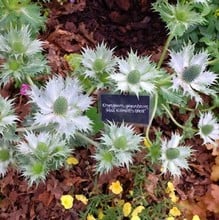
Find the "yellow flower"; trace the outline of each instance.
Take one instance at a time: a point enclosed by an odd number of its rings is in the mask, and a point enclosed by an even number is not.
[[[123,214],[126,218],[131,212],[132,208],[131,203],[127,202],[123,205]]]
[[[165,219],[167,220],[175,220],[175,218],[171,216],[170,216]]]
[[[152,147],[151,146],[150,140],[147,139],[149,138],[144,138],[144,145],[148,148]]]
[[[181,211],[176,207],[175,206],[169,211],[169,215],[174,216],[172,217],[180,216],[181,215]]]
[[[87,205],[88,201],[88,200],[84,195],[80,194],[76,195],[75,194],[76,199],[80,201],[84,204]]]
[[[113,193],[118,195],[119,194],[123,191],[123,189],[119,181],[117,180],[116,182],[112,182],[110,186],[109,187],[109,188]]]
[[[93,218],[95,217],[91,214],[88,214],[87,219],[88,220],[96,220],[96,218]]]
[[[170,193],[175,191],[175,188],[172,182],[168,182],[167,185],[167,187],[165,191],[166,193]]]
[[[61,204],[63,205],[65,209],[71,209],[73,205],[73,200],[74,200],[72,196],[70,195],[62,195],[60,199],[61,200]]]
[[[145,208],[146,207],[139,205],[141,206],[136,207],[133,211],[131,215],[132,216],[138,216]]]
[[[73,156],[71,156],[66,159],[66,163],[69,165],[77,165],[79,162],[77,158]]]
[[[176,192],[170,192],[169,195],[170,198],[173,203],[176,203],[179,199],[180,198],[176,196],[175,193]]]
[[[192,219],[193,220],[200,220],[199,216],[198,215],[194,215]]]
[[[133,216],[132,216],[130,220],[140,220],[140,217],[137,215]]]

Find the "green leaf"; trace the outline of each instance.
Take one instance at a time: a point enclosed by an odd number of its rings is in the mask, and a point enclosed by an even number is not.
[[[67,61],[69,65],[72,70],[75,70],[79,68],[81,64],[82,56],[81,54],[74,53],[70,53],[72,54],[66,55],[64,57],[66,61]]]
[[[87,117],[91,119],[90,120],[94,123],[92,125],[93,131],[95,134],[99,132],[104,126],[104,124],[101,120],[100,113],[99,115],[96,107],[92,107],[88,109],[85,114],[86,114]]]
[[[186,104],[186,100],[185,96],[184,96],[178,92],[174,91],[173,90],[168,88],[162,87],[161,89],[160,87],[160,92],[162,97],[164,97],[162,98],[168,102],[173,103],[174,103],[182,105],[185,105]]]

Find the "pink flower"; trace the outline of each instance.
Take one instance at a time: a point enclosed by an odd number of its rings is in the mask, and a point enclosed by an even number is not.
[[[20,90],[20,94],[26,96],[28,91],[30,88],[31,87],[27,84],[23,83],[21,86]]]

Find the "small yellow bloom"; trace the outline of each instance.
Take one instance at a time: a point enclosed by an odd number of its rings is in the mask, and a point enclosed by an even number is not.
[[[170,208],[169,215],[170,215],[174,217],[180,216],[181,215],[181,211],[176,207],[174,206],[171,210]]]
[[[151,146],[151,144],[149,140],[147,139],[149,138],[144,138],[144,145],[148,148],[152,147]]]
[[[193,220],[200,220],[199,216],[198,215],[194,215],[192,219]]]
[[[113,193],[118,195],[119,194],[123,191],[123,189],[119,181],[117,180],[116,182],[112,182],[110,186],[109,187],[109,188]]]
[[[133,211],[131,215],[132,216],[138,216],[145,208],[146,207],[139,205],[141,206],[136,207]]]
[[[77,158],[73,156],[71,156],[67,158],[66,163],[69,165],[77,165],[79,162]]]
[[[166,193],[170,193],[175,191],[175,188],[172,182],[168,182],[167,185],[167,187],[165,191]]]
[[[167,220],[175,220],[175,218],[171,216],[170,216],[165,219]]]
[[[140,217],[137,215],[133,216],[132,216],[130,220],[140,220]]]
[[[170,192],[169,195],[170,198],[173,203],[176,203],[179,199],[180,198],[176,196],[175,193],[176,192]]]
[[[131,203],[127,202],[123,205],[123,214],[126,218],[131,212],[132,208]]]
[[[61,204],[63,205],[65,209],[71,209],[73,206],[73,200],[74,200],[72,196],[70,195],[62,195],[60,199],[61,200]]]
[[[88,214],[87,219],[88,220],[96,220],[96,218],[93,218],[95,217],[91,214]]]
[[[77,200],[82,202],[83,204],[87,205],[88,201],[88,200],[84,195],[80,194],[76,195],[75,196]]]

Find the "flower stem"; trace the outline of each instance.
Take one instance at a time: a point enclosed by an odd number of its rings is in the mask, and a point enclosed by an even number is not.
[[[153,111],[151,115],[149,123],[147,127],[145,137],[146,135],[147,141],[150,142],[148,143],[152,145],[152,141],[151,143],[149,136],[149,131],[152,124],[152,122],[155,116],[158,104],[158,95],[156,92],[155,97]]]
[[[28,82],[32,87],[34,84],[32,80],[29,76],[26,76],[26,78]]]
[[[99,144],[86,136],[81,133],[77,132],[74,134],[76,135],[89,143],[96,147],[99,147]]]
[[[174,123],[174,124],[183,129],[185,129],[185,127],[184,126],[179,124],[174,118],[170,111],[168,109],[163,103],[162,106],[165,110],[171,119]]]
[[[218,58],[208,61],[208,65],[213,65],[218,62],[219,62],[219,58]]]
[[[160,57],[160,59],[158,63],[158,68],[160,68],[163,62],[166,55],[166,53],[168,49],[170,43],[174,36],[173,34],[170,34],[167,39],[164,46],[162,53]]]
[[[88,90],[87,95],[90,96],[96,88],[97,87],[93,86]]]

